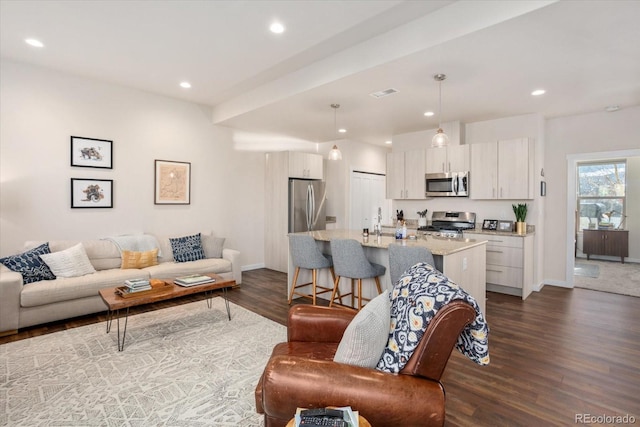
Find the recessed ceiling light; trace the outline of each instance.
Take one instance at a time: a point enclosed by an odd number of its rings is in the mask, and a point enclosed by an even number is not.
[[[180,85],[181,87],[186,89],[191,88],[191,84],[188,82],[184,81],[180,83]]]
[[[434,116],[434,112],[430,111],[428,111],[424,113],[424,116],[429,117]]]
[[[28,38],[30,39],[25,39],[25,42],[31,46],[40,48],[44,47],[44,44],[40,41],[36,39]]]
[[[338,129],[338,132],[341,133],[346,133],[347,131],[346,129],[342,128]]]
[[[614,112],[619,110],[620,108],[620,106],[618,105],[613,105],[605,107],[605,111],[608,112]]]
[[[285,28],[281,23],[277,22],[273,22],[270,27],[270,31],[276,34],[280,34],[284,32],[285,30]]]
[[[531,92],[532,97],[533,96],[538,96],[542,95],[547,91],[543,89],[538,89]]]
[[[385,140],[385,144],[389,145],[393,143],[392,142],[391,140],[387,140],[386,142]]]

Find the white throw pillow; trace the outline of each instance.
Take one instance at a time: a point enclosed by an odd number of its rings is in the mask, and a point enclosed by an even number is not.
[[[66,250],[43,255],[39,255],[42,259],[56,276],[68,278],[81,276],[96,272],[87,255],[81,242],[76,245]]]
[[[374,368],[377,364],[388,342],[390,329],[390,307],[389,290],[385,291],[369,302],[354,318],[346,329],[340,342],[334,358],[335,362],[365,367]]]

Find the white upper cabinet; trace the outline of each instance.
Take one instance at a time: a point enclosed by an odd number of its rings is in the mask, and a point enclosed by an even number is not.
[[[518,139],[499,141],[498,156],[499,198],[504,199],[534,199],[533,148],[533,143],[527,138],[520,138]]]
[[[471,166],[469,181],[470,181],[470,195],[472,199],[493,199],[497,198],[498,160],[498,142],[489,142],[491,143],[470,144]]]
[[[426,149],[426,173],[442,173],[447,172],[447,150],[446,146],[441,148],[430,148]]]
[[[294,178],[317,179],[323,179],[323,160],[322,155],[318,154],[305,153],[301,152],[289,152],[289,177]]]
[[[387,198],[392,199],[425,199],[425,150],[411,150],[403,152],[394,152],[387,154]]]
[[[470,166],[470,150],[468,145],[451,145],[441,148],[430,148],[426,150],[426,173],[462,172],[464,171],[468,171]]]
[[[447,147],[447,157],[449,169],[449,172],[460,172],[469,171],[470,165],[470,152],[469,145],[451,145]]]
[[[472,199],[534,199],[534,177],[533,173],[534,149],[534,142],[528,138],[519,138],[510,140],[478,144],[471,144],[471,165],[470,186]]]

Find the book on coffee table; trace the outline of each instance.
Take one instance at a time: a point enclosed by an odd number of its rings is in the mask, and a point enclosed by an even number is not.
[[[174,283],[181,286],[193,286],[202,284],[215,282],[215,279],[209,276],[204,275],[194,274],[195,275],[184,276],[174,279]]]

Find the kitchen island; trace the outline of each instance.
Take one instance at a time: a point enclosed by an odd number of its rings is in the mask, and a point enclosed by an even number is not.
[[[454,239],[428,235],[421,235],[413,239],[396,240],[395,237],[370,235],[364,238],[361,231],[340,229],[336,230],[322,230],[294,234],[304,234],[313,236],[321,251],[327,254],[331,253],[329,243],[331,239],[353,239],[359,241],[364,248],[367,258],[371,261],[385,266],[388,270],[381,279],[382,288],[391,290],[393,286],[389,277],[389,266],[388,247],[392,244],[397,244],[405,246],[419,246],[427,248],[432,252],[437,269],[443,272],[449,279],[457,284],[475,298],[484,313],[486,293],[486,240],[474,239]],[[366,280],[363,286],[363,296],[369,298],[376,296],[375,286],[372,280]],[[328,270],[323,270],[319,276],[319,283],[330,284],[332,280]],[[295,268],[289,255],[288,278],[288,284],[290,289]],[[310,281],[310,273],[302,270],[297,282]],[[340,290],[344,293],[348,292],[348,280],[343,279]]]

